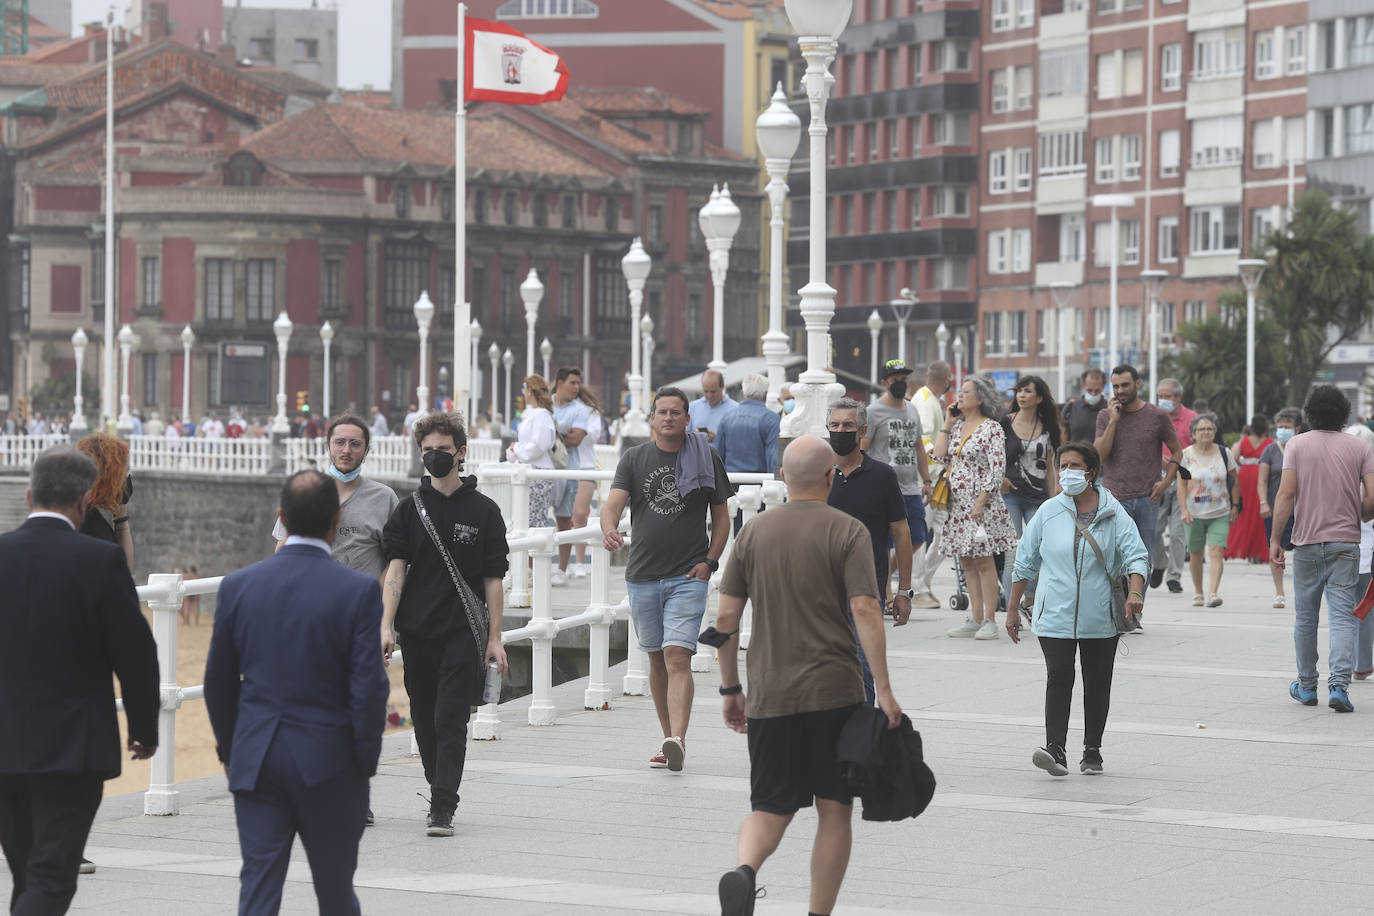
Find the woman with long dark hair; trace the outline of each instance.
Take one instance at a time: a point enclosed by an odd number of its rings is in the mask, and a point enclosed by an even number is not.
[[[1064,438],[1061,414],[1044,379],[1034,375],[1020,377],[1014,387],[1014,405],[1002,422],[1006,437],[1006,462],[1001,491],[1018,538],[1044,502],[1058,493],[1056,454]],[[1002,588],[1010,596],[1015,555],[1013,550],[1004,565]],[[1031,579],[1026,588],[1028,604],[1034,600],[1035,581]]]

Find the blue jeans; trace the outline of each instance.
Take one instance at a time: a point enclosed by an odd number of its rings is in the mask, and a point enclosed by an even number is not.
[[[1359,549],[1358,543],[1325,542],[1295,546],[1293,553],[1293,565],[1295,612],[1294,638],[1299,680],[1303,688],[1315,690],[1318,680],[1317,628],[1323,592],[1327,600],[1330,637],[1328,687],[1349,687],[1359,626],[1352,613],[1358,600],[1357,592]]]
[[[1367,674],[1374,670],[1374,612],[1370,612],[1359,624],[1355,671],[1362,674]],[[1357,603],[1367,591],[1371,577],[1371,573],[1360,573],[1357,582]]]
[[[667,646],[677,646],[695,653],[707,602],[708,581],[682,575],[655,581],[626,583],[633,621],[640,648],[647,652],[660,652]]]
[[[1043,499],[1021,495],[1014,491],[1002,495],[1018,538],[1022,535],[1025,526],[1034,516],[1043,503]],[[1016,553],[1015,549],[1007,554],[1002,573],[1002,588],[1009,602],[1010,598]],[[1036,580],[1031,580],[1027,583],[1025,597],[1030,600],[1035,596]]]
[[[1159,504],[1152,502],[1149,496],[1119,500],[1122,506],[1137,527],[1138,533],[1146,548],[1148,557],[1152,560],[1159,514]]]

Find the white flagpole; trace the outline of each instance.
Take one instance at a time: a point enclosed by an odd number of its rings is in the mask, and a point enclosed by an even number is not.
[[[470,362],[471,310],[466,295],[466,221],[465,72],[466,4],[459,2],[458,7],[455,136],[455,204],[453,209],[455,222],[454,307],[453,333],[454,337],[453,366],[453,401],[456,410],[462,410],[471,381],[472,369]],[[467,417],[470,426],[473,418]]]
[[[114,295],[114,160],[113,117],[114,103],[113,80],[113,27],[114,11],[112,6],[107,16],[106,63],[106,115],[105,188],[104,281],[104,315],[102,365],[101,406],[102,416],[96,431],[105,432],[107,421],[115,416],[116,366],[115,321],[117,305]]]

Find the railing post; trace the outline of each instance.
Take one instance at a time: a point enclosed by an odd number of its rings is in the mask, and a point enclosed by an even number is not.
[[[516,464],[511,479],[511,498],[514,529],[509,535],[515,537],[521,537],[529,531],[529,510],[530,484],[527,465]],[[511,590],[506,602],[508,607],[523,608],[531,607],[528,586],[527,551],[513,551],[511,555]]]
[[[531,658],[532,694],[528,715],[529,724],[535,726],[554,725],[557,718],[557,710],[552,698],[553,660],[553,649],[557,628],[553,615],[551,576],[552,562],[557,553],[555,541],[556,528],[540,527],[530,532],[541,537],[541,544],[530,552],[534,566],[534,581],[531,619],[529,626],[536,631],[531,636]]]
[[[160,708],[158,728],[158,746],[151,761],[150,785],[145,795],[144,815],[174,815],[179,813],[179,794],[175,785],[175,729],[177,712],[182,703],[181,692],[176,680],[178,612],[183,600],[183,577],[179,574],[150,574],[148,585],[163,590],[162,596],[147,602],[153,614],[153,631],[157,647],[160,677]]]
[[[584,709],[609,709],[612,694],[609,682],[609,655],[611,626],[615,618],[614,608],[610,604],[610,553],[600,544],[588,544],[591,555],[590,599],[588,611],[602,613],[601,621],[589,624],[589,669],[588,684],[584,697]],[[586,525],[595,531],[600,531],[599,517],[591,517]]]
[[[627,670],[622,683],[622,694],[630,696],[645,696],[648,690],[647,655],[639,646],[632,613],[627,616]]]

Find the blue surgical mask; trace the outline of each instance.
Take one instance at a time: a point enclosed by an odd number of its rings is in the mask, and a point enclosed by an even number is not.
[[[783,401],[782,405],[785,413],[789,414],[794,411],[796,402],[795,399],[790,398]]]
[[[1095,406],[1102,401],[1103,396],[1100,392],[1096,394],[1084,394],[1083,399],[1086,404]]]
[[[1293,438],[1295,431],[1293,428],[1278,427],[1275,432],[1275,437],[1279,443],[1286,443]]]
[[[361,472],[361,465],[353,471],[348,473],[344,473],[338,470],[331,462],[326,468],[326,473],[338,480],[342,482],[352,482],[358,478]]]
[[[1059,471],[1059,481],[1061,489],[1071,496],[1079,495],[1087,489],[1088,483],[1085,470],[1073,468],[1066,468]]]
[[[1176,403],[1171,399],[1160,399],[1157,406],[1161,409],[1167,412],[1173,412]]]

